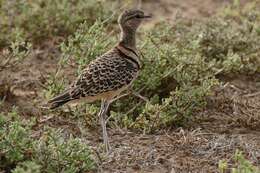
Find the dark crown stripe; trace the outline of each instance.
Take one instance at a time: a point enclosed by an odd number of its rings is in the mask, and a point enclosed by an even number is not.
[[[134,63],[138,66],[138,69],[140,69],[140,65],[139,65],[138,61],[137,61],[133,58],[127,55],[120,50],[121,49],[116,46],[116,49],[119,51],[119,55],[129,60]]]

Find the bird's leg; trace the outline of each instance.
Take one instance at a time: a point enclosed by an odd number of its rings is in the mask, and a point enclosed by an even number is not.
[[[103,139],[106,151],[108,154],[110,147],[108,137],[106,126],[106,115],[110,102],[106,101],[107,100],[102,100],[101,103],[101,108],[99,114],[100,121],[102,128]]]
[[[134,91],[132,87],[130,88],[129,89],[131,94],[135,96],[136,97],[137,97],[146,102],[150,101],[149,100],[149,99],[141,95],[140,93],[144,88],[141,89],[137,92]]]

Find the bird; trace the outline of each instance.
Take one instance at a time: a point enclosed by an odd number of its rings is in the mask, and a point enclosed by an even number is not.
[[[103,141],[107,152],[109,152],[110,148],[106,126],[106,115],[111,101],[118,96],[125,90],[129,89],[133,82],[137,77],[141,69],[141,63],[138,51],[136,45],[136,31],[144,19],[151,18],[151,15],[147,15],[141,9],[129,9],[120,14],[118,18],[118,22],[120,29],[120,38],[117,44],[111,49],[102,55],[90,62],[82,71],[75,81],[71,84],[69,88],[64,91],[59,95],[53,98],[48,101],[49,108],[53,109],[61,106],[68,102],[75,100],[83,100],[89,103],[99,100],[101,100],[101,107],[98,115],[102,128]]]

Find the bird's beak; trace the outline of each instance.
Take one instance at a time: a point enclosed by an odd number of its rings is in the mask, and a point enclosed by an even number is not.
[[[141,18],[152,18],[152,15],[145,15]]]

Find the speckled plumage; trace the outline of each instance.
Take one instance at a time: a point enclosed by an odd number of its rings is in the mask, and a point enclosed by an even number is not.
[[[78,79],[71,88],[80,88],[81,92],[81,97],[98,97],[98,95],[111,91],[116,91],[124,87],[129,85],[137,76],[139,69],[139,65],[135,62],[128,59],[124,55],[123,57],[121,52],[116,47],[102,56],[96,59],[89,64],[83,71],[83,72]]]
[[[111,99],[117,95],[129,86],[133,80],[137,77],[140,66],[139,62],[135,60],[136,56],[133,59],[131,56],[127,55],[121,51],[122,49],[127,50],[118,44],[116,47],[94,60],[82,71],[82,73],[74,83],[70,87],[67,91],[51,100],[52,106],[51,108],[54,108],[63,104],[66,100],[68,101],[78,99],[83,99],[88,102],[90,102],[101,99]]]

